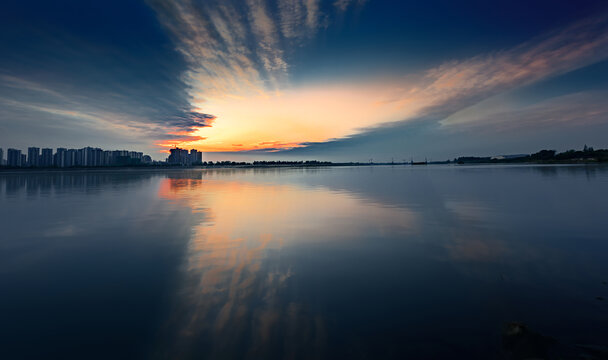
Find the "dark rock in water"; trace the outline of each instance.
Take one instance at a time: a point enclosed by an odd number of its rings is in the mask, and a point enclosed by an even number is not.
[[[599,296],[598,297],[597,295],[596,300],[602,301],[605,299],[603,297]]]
[[[571,345],[560,342],[555,339],[530,330],[525,324],[518,322],[510,322],[505,325],[502,336],[502,345],[504,358],[510,360],[534,360],[543,359],[547,360],[570,359],[608,360],[608,348],[600,346],[588,345]]]
[[[506,359],[549,359],[550,351],[551,346],[555,344],[557,340],[529,330],[527,326],[522,323],[516,322],[510,322],[503,328],[502,343],[503,349]]]

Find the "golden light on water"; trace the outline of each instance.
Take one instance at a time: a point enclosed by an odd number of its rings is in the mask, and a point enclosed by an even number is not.
[[[289,256],[294,247],[332,242],[348,242],[365,232],[380,234],[390,231],[410,232],[415,226],[415,216],[407,210],[388,207],[361,199],[349,193],[331,190],[324,187],[316,187],[248,181],[240,178],[247,172],[204,171],[186,178],[164,178],[160,185],[158,195],[192,211],[195,221],[184,268],[185,276],[180,285],[179,307],[190,309],[188,313],[176,313],[171,317],[183,331],[180,337],[183,352],[195,344],[199,335],[208,332],[215,334],[214,341],[222,342],[218,347],[229,347],[232,339],[247,331],[252,323],[258,329],[253,336],[253,346],[264,350],[274,339],[277,327],[292,329],[291,333],[281,334],[288,352],[297,349],[296,344],[305,343],[312,347],[321,346],[326,342],[326,320],[318,314],[308,314],[303,303],[281,301],[290,279],[298,274],[299,268],[286,262],[268,260]]]

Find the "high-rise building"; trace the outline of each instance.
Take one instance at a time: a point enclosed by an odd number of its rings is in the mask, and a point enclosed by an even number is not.
[[[95,148],[94,150],[93,148],[93,166],[102,166],[103,164],[103,150],[99,148]]]
[[[146,164],[152,163],[151,157],[140,152],[131,151],[125,150],[105,151],[99,148],[86,147],[81,149],[75,149],[57,148],[54,155],[52,148],[43,148],[41,153],[38,147],[28,147],[27,157],[21,150],[13,149],[7,149],[7,162],[3,161],[3,151],[0,147],[0,165],[7,165],[17,167],[22,167],[27,166],[36,167],[40,166],[45,167],[53,166],[62,168],[66,167],[83,166],[97,167],[98,166],[122,166]],[[188,165],[191,163],[187,150],[179,149],[178,163]]]
[[[112,151],[106,150],[104,150],[102,156],[102,163],[101,165],[105,166],[109,166],[113,165],[112,162]]]
[[[82,162],[78,165],[91,167],[94,166],[101,166],[103,157],[103,150],[99,148],[87,147],[78,151],[82,151]]]
[[[44,148],[43,147],[39,165],[45,167],[49,167],[53,166],[53,150],[50,148]]]
[[[190,158],[188,152],[188,150],[179,148],[172,148],[174,149],[170,149],[170,154],[167,160],[168,163],[173,164],[190,165],[191,163]]]
[[[90,147],[86,147],[82,150],[84,150],[83,155],[83,163],[80,165],[89,166],[93,166],[94,164],[94,149]]]
[[[9,166],[16,167],[21,166],[21,150],[20,150],[9,148],[7,151],[7,165]]]
[[[28,153],[27,157],[28,165],[32,167],[36,167],[39,166],[40,154],[40,148],[36,147],[29,147],[28,149]]]
[[[86,148],[81,148],[83,149],[79,149],[75,150],[76,152],[75,160],[72,166],[85,166],[86,164]]]
[[[130,159],[130,164],[133,165],[138,165],[142,163],[143,155],[143,153],[141,152],[131,152],[129,153]]]
[[[76,166],[77,164],[78,150],[74,149],[69,149],[66,151],[65,158],[65,167],[69,167]]]
[[[130,160],[129,156],[129,152],[125,150],[115,150],[111,152],[111,165],[116,165],[120,166],[124,165],[128,165]]]
[[[191,164],[201,164],[202,162],[202,152],[200,152],[195,149],[191,149],[190,154],[190,158]]]
[[[65,162],[65,160],[67,149],[63,148],[57,148],[56,151],[54,158],[54,166],[59,167],[66,167]]]

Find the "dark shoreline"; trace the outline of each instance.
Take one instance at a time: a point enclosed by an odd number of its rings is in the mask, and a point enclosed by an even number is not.
[[[219,165],[175,166],[155,165],[145,166],[117,166],[95,167],[72,167],[66,168],[46,167],[38,167],[34,168],[28,167],[0,167],[0,174],[21,173],[52,172],[96,172],[119,171],[174,171],[204,169],[206,170],[221,169],[265,169],[288,168],[307,168],[363,166],[365,167],[374,166],[413,166],[418,167],[428,165],[478,166],[489,165],[528,165],[532,166],[539,165],[608,165],[606,162],[590,161],[548,161],[526,162],[471,162],[459,163],[458,162],[430,162],[426,164],[396,163],[337,163],[315,164],[286,164],[264,165]]]

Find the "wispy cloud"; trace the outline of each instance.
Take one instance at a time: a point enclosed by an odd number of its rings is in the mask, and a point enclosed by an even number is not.
[[[320,11],[320,0],[247,0],[244,7],[242,2],[224,1],[197,2],[190,0],[179,0],[171,2],[159,0],[147,1],[155,11],[164,27],[169,30],[179,51],[185,56],[189,63],[189,69],[184,76],[190,86],[193,102],[200,105],[209,99],[220,97],[234,97],[265,93],[279,90],[286,85],[289,66],[287,56],[294,39],[296,45],[312,37],[322,25],[321,19],[327,17]]]
[[[306,26],[310,29],[314,31],[319,25],[319,20],[321,16],[319,9],[319,0],[304,0],[306,11]]]
[[[505,109],[497,109],[483,106],[479,107],[474,107],[473,111],[465,111],[456,113],[440,122],[444,128],[454,131],[469,131],[474,130],[485,133],[490,132],[494,133],[508,131],[518,131],[525,132],[557,126],[585,126],[605,122],[608,117],[608,104],[605,100],[608,96],[605,91],[591,91],[564,95],[542,101],[531,105]]]
[[[312,37],[320,26],[320,18],[322,15],[319,9],[319,0],[283,0],[278,2],[279,15],[281,31],[283,35],[286,39],[293,39],[300,40]]]
[[[335,0],[333,4],[336,9],[341,12],[343,12],[347,10],[351,5],[360,6],[364,4],[367,0]]]
[[[381,102],[385,104],[391,104],[405,110],[404,115],[415,116],[425,115],[437,111],[445,113],[467,106],[479,100],[508,89],[529,84],[551,76],[562,74],[608,58],[608,19],[604,16],[579,22],[560,30],[549,33],[512,48],[463,60],[448,61],[437,67],[430,69],[419,76],[414,75],[404,80],[399,89]]]
[[[248,0],[245,6],[237,6],[231,2],[209,2],[197,3],[187,0],[170,2],[151,0],[150,4],[156,11],[161,22],[173,37],[177,48],[188,59],[189,67],[184,79],[190,86],[190,93],[194,107],[201,106],[210,99],[264,94],[265,92],[277,90],[286,77],[288,67],[281,41],[279,28],[289,37],[296,36],[296,29],[301,19],[287,10],[288,5],[281,5],[285,19],[279,24],[271,14],[268,4],[262,0]]]
[[[277,2],[281,30],[284,37],[289,40],[296,40],[296,44],[300,44],[304,41],[313,37],[319,29],[327,25],[328,16],[320,11],[320,0],[282,0]]]
[[[222,1],[197,2],[189,0],[180,0],[169,2],[158,0],[150,0],[149,3],[156,12],[161,23],[169,32],[174,40],[177,49],[187,59],[188,68],[184,75],[184,80],[188,85],[192,111],[210,113],[216,103],[231,100],[237,101],[253,97],[269,98],[279,95],[285,90],[289,89],[289,53],[293,50],[292,46],[298,46],[311,39],[314,35],[325,23],[326,15],[321,12],[320,0],[281,0],[277,1],[257,0],[247,0],[244,5],[240,2]],[[224,119],[224,113],[214,113],[220,123]]]
[[[0,127],[6,127],[13,135],[2,139],[4,143],[20,147],[30,144],[23,139],[42,141],[50,146],[72,146],[114,144],[132,144],[143,150],[155,153],[153,142],[174,138],[170,133],[178,131],[188,132],[210,125],[214,118],[204,113],[192,111],[185,89],[186,85],[179,77],[185,63],[179,55],[162,47],[168,41],[160,42],[153,36],[155,49],[148,39],[138,39],[138,51],[130,51],[130,42],[97,42],[77,34],[70,34],[54,29],[42,31],[33,25],[26,30],[36,34],[37,42],[28,42],[14,51],[6,52],[0,61],[0,104],[2,111],[0,118]],[[53,136],[46,136],[45,131],[53,131]]]
[[[127,133],[150,143],[196,145],[203,149],[216,151],[296,148],[344,139],[396,123],[426,121],[450,128],[488,122],[488,118],[472,116],[465,121],[450,116],[491,96],[571,71],[608,58],[608,20],[605,15],[586,19],[541,35],[514,47],[446,61],[437,66],[405,75],[403,68],[387,67],[384,77],[358,74],[345,78],[311,76],[302,81],[290,83],[304,66],[292,59],[330,25],[366,2],[359,0],[205,0],[147,0],[162,26],[154,29],[161,34],[142,51],[131,51],[131,42],[120,49],[114,40],[104,44],[59,35],[42,37],[43,48],[21,54],[7,53],[0,62],[0,99],[6,107],[71,119],[98,131]],[[11,71],[3,71],[10,58]],[[177,51],[167,51],[166,45],[172,46]],[[156,40],[164,41],[163,46],[157,46]]]
[[[287,63],[284,59],[284,51],[280,48],[278,33],[274,20],[270,16],[264,0],[247,0],[252,33],[256,38],[258,47],[255,50],[258,58],[269,76],[268,79],[271,81],[274,88],[278,88],[279,82],[287,72]]]
[[[154,109],[130,109],[120,106],[120,102],[97,102],[87,95],[76,96],[68,92],[64,92],[49,85],[9,75],[0,74],[0,80],[5,85],[0,93],[0,102],[8,106],[25,109],[87,121],[90,127],[107,131],[128,131],[154,138],[162,138],[167,134],[178,131],[188,133],[199,128],[211,126],[216,117],[211,115],[198,112],[180,111],[173,113],[158,114],[157,117],[147,116]],[[120,97],[120,94],[104,94],[108,97]]]
[[[398,79],[371,81],[351,86],[349,99],[355,94],[363,95],[352,107],[355,111],[345,112],[343,117],[335,113],[323,122],[348,123],[350,127],[342,128],[344,135],[334,135],[323,141],[316,140],[299,144],[307,147],[328,150],[332,148],[348,148],[349,141],[354,145],[363,143],[367,133],[377,146],[377,137],[388,133],[382,130],[409,123],[419,124],[432,123],[434,128],[455,131],[462,129],[477,129],[513,130],[519,127],[533,131],[539,127],[555,125],[599,124],[606,119],[606,108],[603,104],[602,93],[580,93],[562,97],[523,109],[505,109],[480,115],[475,109],[469,112],[462,111],[493,96],[557,76],[608,59],[608,20],[606,15],[575,22],[569,26],[541,35],[515,47],[464,59],[448,61],[436,67]],[[340,98],[334,94],[335,107],[340,108]],[[369,112],[370,108],[374,111],[371,122]],[[299,147],[293,152],[302,153],[303,149]],[[357,111],[365,116],[352,116]],[[399,142],[393,145],[397,148],[403,145]],[[327,107],[311,105],[313,107],[327,109]]]
[[[217,124],[227,126],[195,133],[206,137],[207,149],[239,150],[244,147],[232,148],[231,143],[245,144],[244,148],[255,149],[266,144],[269,149],[277,150],[270,142],[286,144],[284,148],[297,147],[298,142],[302,144],[350,136],[384,124],[431,116],[440,119],[492,95],[582,67],[608,57],[608,22],[605,16],[587,19],[530,40],[518,46],[464,59],[455,59],[425,71],[400,78],[370,80],[341,87],[323,84],[316,88],[297,89],[290,86],[288,57],[290,40],[305,40],[318,29],[322,15],[317,1],[282,0],[275,3],[262,0],[247,0],[246,6],[238,8],[230,2],[193,3],[189,0],[170,2],[151,1],[163,24],[173,34],[178,48],[189,60],[189,68],[184,77],[190,88],[192,111],[210,113],[218,117]],[[341,11],[364,3],[359,1],[338,0],[331,4]],[[312,138],[305,138],[312,135],[311,128],[317,129]],[[310,114],[309,109],[324,109]]]

